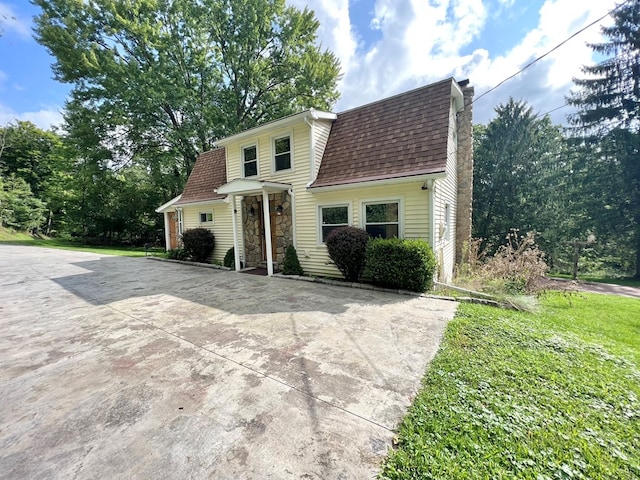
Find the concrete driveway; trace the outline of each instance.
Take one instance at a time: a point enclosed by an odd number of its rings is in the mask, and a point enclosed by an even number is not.
[[[446,322],[453,316],[456,303],[256,276],[154,261],[0,244],[0,478],[273,479],[373,479],[392,441],[393,432],[418,388],[427,363],[435,353]]]

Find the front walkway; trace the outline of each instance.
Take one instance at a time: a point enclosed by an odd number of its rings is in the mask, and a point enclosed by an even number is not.
[[[299,479],[374,478],[394,435],[394,430],[419,386],[427,363],[434,355],[447,321],[453,316],[457,304],[452,302],[247,275],[162,262],[65,251],[2,245],[0,249],[0,349],[4,365],[0,373],[0,478],[142,478]]]

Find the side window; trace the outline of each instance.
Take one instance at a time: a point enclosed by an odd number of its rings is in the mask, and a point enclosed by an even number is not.
[[[339,227],[347,226],[349,222],[349,209],[348,205],[341,205],[337,206],[329,206],[319,207],[320,212],[319,213],[322,242],[324,244],[329,234],[335,229]]]
[[[204,212],[199,212],[199,217],[200,223],[212,223],[213,221],[213,212],[211,211],[208,211]]]
[[[274,155],[275,171],[279,171],[289,169],[291,168],[291,141],[289,136],[274,139]]]
[[[365,204],[365,217],[364,221],[366,230],[372,238],[390,238],[399,237],[399,202],[387,202],[383,203],[369,203]]]
[[[257,147],[258,146],[254,145],[253,146],[244,147],[242,155],[243,155],[243,169],[244,177],[250,177],[258,175]]]

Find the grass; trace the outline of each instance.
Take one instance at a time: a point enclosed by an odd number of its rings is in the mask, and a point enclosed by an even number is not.
[[[640,287],[640,279],[632,277],[620,277],[606,276],[584,275],[579,275],[578,280],[582,281],[600,283],[605,283],[626,286],[636,287]],[[552,274],[551,277],[570,279],[573,277],[568,274]]]
[[[81,251],[102,254],[135,257],[146,256],[145,248],[140,247],[108,247],[83,245],[79,243],[68,240],[43,237],[37,237],[21,232],[13,232],[0,227],[0,246],[3,244],[42,247],[67,250]],[[156,253],[163,252],[163,249],[153,248],[151,252]]]
[[[640,300],[602,295],[572,295],[550,294],[541,301],[543,310],[537,314],[504,310],[470,304],[462,304],[455,319],[448,326],[442,346],[425,376],[421,390],[400,427],[397,450],[391,452],[383,467],[381,478],[390,479],[640,479],[640,314]]]

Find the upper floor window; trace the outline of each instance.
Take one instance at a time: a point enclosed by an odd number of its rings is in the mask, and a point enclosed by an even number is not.
[[[274,149],[275,171],[279,171],[289,169],[291,168],[291,143],[290,136],[285,136],[274,139]]]
[[[390,238],[399,237],[399,202],[395,201],[394,202],[374,203],[367,203],[364,205],[365,215],[364,221],[365,225],[365,229],[372,238]]]
[[[254,145],[253,146],[243,147],[243,161],[244,177],[249,177],[258,175],[257,147],[258,146]]]
[[[339,227],[343,227],[349,225],[349,209],[348,205],[334,205],[330,206],[319,206],[319,212],[322,243],[325,243],[328,236],[332,231]]]

